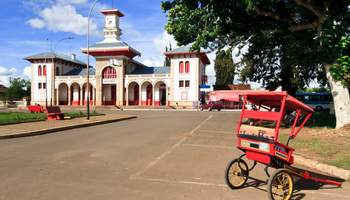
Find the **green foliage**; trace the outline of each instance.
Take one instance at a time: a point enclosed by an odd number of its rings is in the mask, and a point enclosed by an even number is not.
[[[20,78],[10,78],[10,85],[5,94],[5,98],[10,101],[15,100],[19,100],[23,98],[24,97],[29,97],[31,89],[30,88],[31,86],[30,81],[25,80]]]
[[[330,93],[330,89],[327,87],[320,87],[316,88],[307,88],[299,89],[298,92],[323,92]]]
[[[216,81],[215,85],[224,85],[233,84],[234,77],[235,73],[236,66],[233,61],[232,56],[232,52],[229,48],[228,50],[221,50],[217,52],[214,67],[216,74]]]
[[[86,112],[80,111],[73,111],[64,113],[66,117],[67,116],[68,116],[72,118],[86,117],[87,116]],[[91,112],[90,111],[90,116],[96,116],[105,115],[102,113],[100,113],[95,110]]]
[[[46,119],[46,114],[42,113],[24,113],[14,112],[11,112],[7,113],[0,113],[0,124],[7,124],[24,122],[39,121],[47,120]]]
[[[341,81],[343,85],[348,86],[350,86],[350,38],[348,35],[347,37],[343,37],[339,43],[339,48],[340,48],[342,52],[340,56],[336,61],[336,62],[330,69],[331,74],[334,79],[338,81]]]
[[[300,0],[290,1],[259,0],[223,1],[195,0],[169,0],[162,2],[162,9],[167,12],[168,20],[166,27],[167,31],[174,36],[180,45],[194,42],[193,48],[196,49],[209,47],[213,49],[219,49],[225,46],[241,48],[246,45],[249,49],[243,56],[244,67],[241,72],[242,80],[260,81],[267,89],[274,89],[279,86],[292,93],[299,88],[303,88],[312,80],[317,78],[323,86],[327,82],[323,66],[334,63],[341,53],[338,44],[342,37],[349,34],[349,4],[348,0],[304,1]]]
[[[170,67],[171,63],[170,62],[170,58],[166,57],[165,56],[164,65],[165,66]],[[172,47],[170,43],[168,48],[168,46],[165,47],[165,52],[172,51]]]

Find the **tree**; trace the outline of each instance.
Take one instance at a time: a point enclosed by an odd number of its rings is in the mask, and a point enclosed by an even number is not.
[[[165,56],[164,65],[165,66],[170,67],[171,63],[170,62],[170,58],[166,57]],[[165,48],[165,52],[172,51],[172,47],[170,42],[169,44],[169,48],[167,45]]]
[[[235,70],[236,67],[233,61],[232,56],[232,50],[228,49],[229,50],[221,50],[216,53],[216,58],[215,62],[214,67],[216,74],[216,81],[215,85],[225,85],[232,84],[234,80]]]
[[[267,88],[274,88],[278,85],[291,86],[290,90],[295,90],[295,87],[302,87],[312,79],[317,78],[324,81],[326,77],[333,96],[338,128],[350,122],[350,101],[349,90],[330,74],[330,69],[342,55],[342,50],[339,45],[342,38],[349,36],[350,32],[349,5],[348,0],[289,0],[285,1],[263,0],[221,1],[197,0],[170,0],[162,2],[162,9],[167,12],[168,20],[166,28],[169,33],[173,35],[180,45],[194,42],[193,48],[197,49],[201,47],[220,48],[227,45],[232,47],[248,45],[248,52],[243,56],[247,67],[242,70],[244,76],[256,79],[261,79],[265,84]]]
[[[339,46],[342,51],[341,56],[337,59],[336,64],[331,67],[330,70],[333,78],[338,81],[342,82],[342,84],[346,87],[350,87],[350,36],[348,36],[342,38],[339,44]]]
[[[10,78],[10,85],[5,94],[7,100],[10,101],[22,99],[23,97],[27,97],[30,96],[30,84],[31,86],[30,82],[20,78]]]

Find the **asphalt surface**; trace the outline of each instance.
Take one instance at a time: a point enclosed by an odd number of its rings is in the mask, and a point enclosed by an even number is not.
[[[5,140],[0,141],[0,199],[26,200],[30,199],[41,200],[53,200],[58,199],[73,200],[130,199],[134,200],[147,199],[151,200],[158,199],[162,200],[193,199],[209,200],[218,199],[267,199],[266,188],[266,176],[261,166],[257,166],[252,172],[246,188],[235,190],[231,190],[225,185],[224,178],[225,169],[228,162],[241,154],[235,148],[235,139],[233,132],[239,112],[181,112],[159,111],[126,111],[122,112],[110,111],[109,112],[137,115],[137,119],[43,135],[30,137]],[[334,188],[296,179],[296,189],[294,199],[350,199],[350,187]]]

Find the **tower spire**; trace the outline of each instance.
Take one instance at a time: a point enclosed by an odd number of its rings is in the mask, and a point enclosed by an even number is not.
[[[101,13],[105,15],[105,19],[104,34],[104,40],[103,42],[109,43],[114,42],[118,42],[120,41],[120,37],[122,34],[122,32],[119,26],[119,18],[124,16],[124,14],[118,10],[116,9],[108,9],[106,10],[102,10]]]

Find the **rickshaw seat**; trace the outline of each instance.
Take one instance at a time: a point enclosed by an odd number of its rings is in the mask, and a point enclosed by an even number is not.
[[[246,135],[259,136],[266,137],[270,139],[273,139],[275,135],[275,130],[274,128],[270,128],[258,126],[254,126],[242,124],[240,128],[240,130],[239,134]]]

